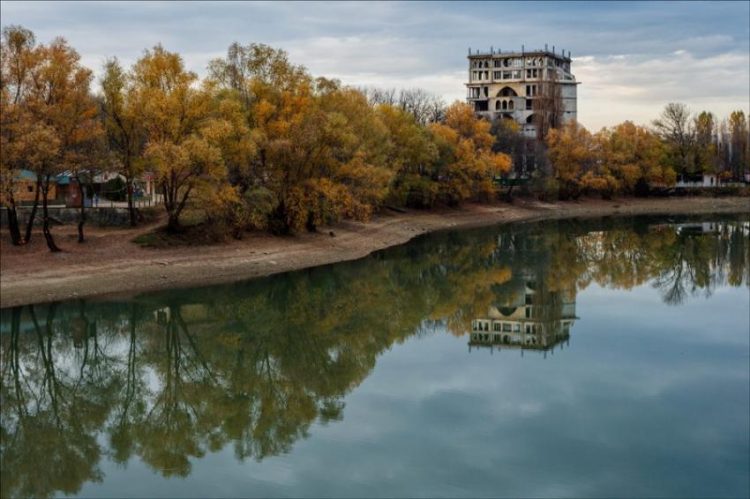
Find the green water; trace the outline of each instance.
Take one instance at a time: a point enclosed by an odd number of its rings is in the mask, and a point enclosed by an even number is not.
[[[528,224],[431,235],[360,260],[231,285],[145,294],[128,299],[83,300],[2,310],[0,322],[1,374],[0,436],[2,496],[364,496],[670,496],[748,496],[750,475],[750,219],[745,215],[696,219],[637,218]]]

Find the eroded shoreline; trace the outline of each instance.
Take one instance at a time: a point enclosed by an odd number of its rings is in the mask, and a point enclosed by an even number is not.
[[[520,202],[514,204],[468,205],[460,209],[424,212],[418,211],[380,215],[368,223],[344,222],[314,234],[303,234],[293,237],[276,237],[265,234],[253,234],[243,240],[219,245],[158,250],[141,248],[130,241],[134,231],[92,230],[91,242],[83,245],[64,243],[68,251],[55,255],[47,253],[40,247],[32,254],[29,249],[12,247],[3,240],[0,274],[0,307],[4,308],[28,304],[98,296],[131,294],[166,289],[228,283],[300,269],[361,258],[375,251],[404,243],[421,234],[443,230],[468,228],[535,220],[647,214],[662,215],[728,213],[750,213],[750,197],[689,198],[598,200],[554,203]]]

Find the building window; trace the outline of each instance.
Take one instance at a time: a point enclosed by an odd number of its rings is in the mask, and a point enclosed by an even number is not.
[[[501,324],[498,322],[497,322],[493,324],[493,330],[496,331],[500,331]]]
[[[503,323],[503,332],[511,332],[511,324],[509,323]]]
[[[526,99],[526,110],[532,110],[533,108],[533,101],[530,99]]]
[[[521,77],[521,70],[514,70],[512,76],[513,79],[520,79]]]
[[[497,80],[501,79],[501,71],[494,71],[493,73],[493,77],[496,81]]]
[[[33,185],[28,185],[27,187],[27,191],[31,193],[32,192],[34,192],[34,188]]]

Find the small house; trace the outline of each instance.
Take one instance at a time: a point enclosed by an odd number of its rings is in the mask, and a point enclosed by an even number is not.
[[[17,173],[15,180],[15,186],[13,194],[15,202],[19,204],[32,204],[36,196],[37,178],[37,174],[30,170],[22,169]],[[48,195],[48,199],[52,200],[56,199],[57,193],[57,186],[56,177],[51,177]],[[38,198],[41,200],[41,191]]]

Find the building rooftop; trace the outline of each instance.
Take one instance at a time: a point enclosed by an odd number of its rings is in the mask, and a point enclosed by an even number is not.
[[[500,49],[495,49],[491,47],[489,51],[483,52],[479,50],[474,51],[473,53],[470,47],[468,56],[471,60],[472,58],[501,57],[522,57],[547,56],[566,61],[571,63],[571,53],[565,50],[555,51],[554,45],[552,50],[545,49],[525,50],[523,49],[519,52],[512,51],[508,52],[505,52]]]

